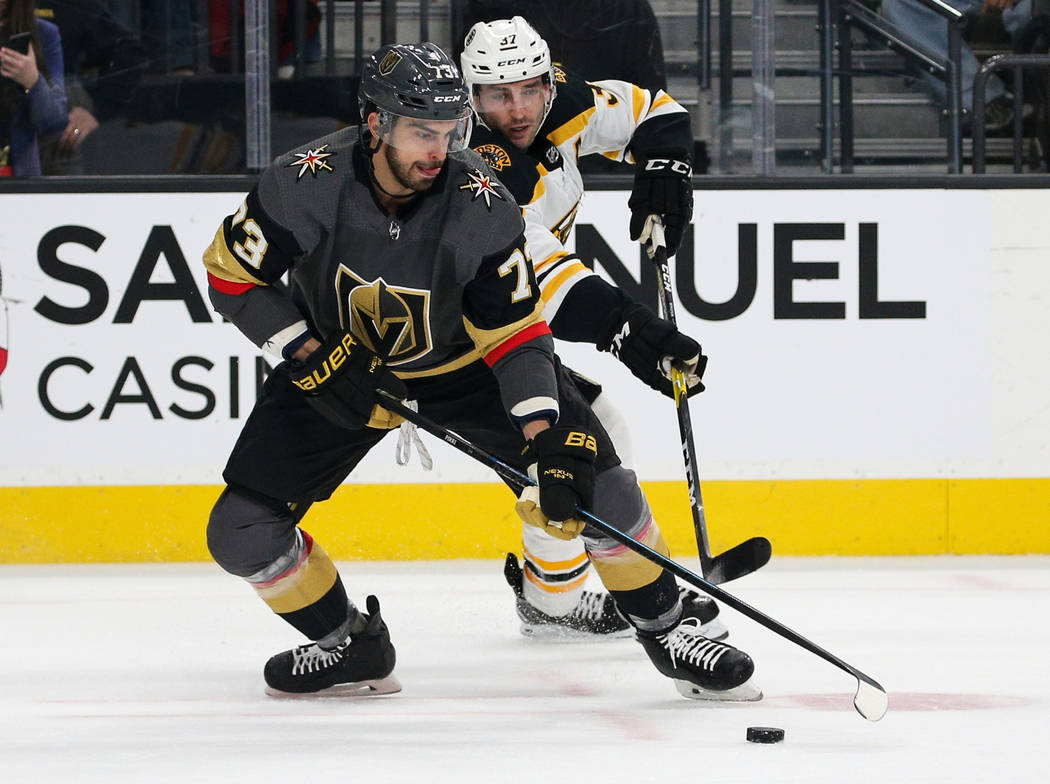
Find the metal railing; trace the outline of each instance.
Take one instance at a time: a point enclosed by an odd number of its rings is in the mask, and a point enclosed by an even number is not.
[[[985,128],[986,92],[987,81],[995,71],[1011,69],[1013,73],[1013,111],[1012,134],[1013,169],[1016,174],[1023,170],[1022,144],[1024,93],[1023,77],[1025,68],[1050,71],[1050,54],[999,54],[991,57],[980,66],[974,78],[973,118],[974,116],[972,165],[974,174],[984,174],[986,170],[986,132]]]
[[[851,28],[861,29],[891,49],[900,53],[909,61],[944,81],[947,89],[947,113],[948,124],[947,147],[949,173],[962,173],[962,100],[961,59],[963,14],[940,0],[918,0],[945,20],[949,56],[945,60],[931,52],[901,29],[858,0],[818,0],[818,29],[820,44],[821,94],[821,154],[826,174],[834,171],[833,147],[834,135],[833,105],[834,77],[839,79],[840,170],[844,173],[852,173],[854,165],[853,77],[869,73],[855,71],[853,66]],[[838,68],[834,66],[834,48],[838,49]]]

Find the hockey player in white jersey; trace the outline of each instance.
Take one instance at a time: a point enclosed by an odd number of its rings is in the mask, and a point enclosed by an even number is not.
[[[686,365],[690,394],[704,390],[700,380],[707,360],[698,343],[591,271],[564,247],[585,190],[578,163],[584,155],[597,154],[636,165],[636,179],[630,200],[630,238],[648,243],[654,217],[662,219],[669,254],[676,252],[692,213],[691,159],[692,131],[689,114],[664,91],[653,92],[620,80],[585,82],[553,64],[547,44],[522,17],[473,25],[466,38],[460,64],[477,118],[471,143],[516,198],[526,218],[526,236],[544,304],[544,315],[556,338],[593,343],[617,356],[641,380],[670,397],[672,387],[664,371],[669,359]],[[563,541],[527,524],[523,528],[524,570],[513,553],[508,555],[504,572],[515,593],[523,634],[535,636],[629,636],[634,630],[617,612],[610,596],[585,590],[590,565],[580,540]],[[629,436],[623,417],[601,395],[601,386],[578,379],[625,463],[631,463]],[[680,588],[685,609],[706,636],[719,640],[728,634],[714,601],[686,588]]]

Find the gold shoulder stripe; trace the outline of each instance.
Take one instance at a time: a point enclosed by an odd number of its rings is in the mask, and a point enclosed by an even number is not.
[[[258,285],[268,285],[264,282],[248,273],[240,262],[229,249],[226,242],[223,227],[220,225],[212,242],[203,254],[203,261],[208,272],[223,280],[238,283],[250,283]]]
[[[545,169],[542,165],[537,164],[537,169],[540,175],[537,180],[530,202],[530,204],[537,202],[546,192],[546,188],[542,177],[547,173]]]
[[[581,133],[588,124],[595,111],[595,107],[591,106],[554,130],[547,134],[547,138],[556,146],[560,146],[564,142]]]
[[[666,93],[661,93],[654,101],[650,108],[650,112],[655,109],[668,104],[673,104],[678,103],[671,96]]]
[[[632,85],[633,110],[635,123],[639,123],[645,111],[645,106],[647,102],[647,98],[646,91],[636,85]]]

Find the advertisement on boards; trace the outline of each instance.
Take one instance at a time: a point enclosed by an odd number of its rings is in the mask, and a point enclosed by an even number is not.
[[[1037,357],[1050,322],[1050,244],[1039,230],[1049,197],[1038,191],[932,190],[697,191],[694,224],[671,268],[679,327],[699,340],[709,358],[705,391],[690,403],[705,478],[737,479],[1025,477],[1050,475],[1050,411],[1044,402],[1050,374]],[[278,360],[261,353],[210,308],[201,256],[219,224],[243,200],[243,193],[71,193],[0,195],[0,438],[4,443],[0,486],[214,484],[264,377]],[[585,345],[558,343],[566,363],[597,380],[627,418],[632,435],[631,462],[644,480],[677,479],[682,473],[674,405],[637,381],[614,359]],[[657,304],[657,272],[627,236],[627,192],[594,191],[581,204],[570,244],[586,263],[654,308]],[[438,462],[432,473],[394,465],[394,438],[389,438],[360,466],[353,479],[362,482],[488,481],[489,472],[430,439]]]

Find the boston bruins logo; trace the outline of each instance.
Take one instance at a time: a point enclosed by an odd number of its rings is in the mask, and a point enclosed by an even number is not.
[[[563,245],[568,241],[569,235],[572,229],[579,206],[579,200],[573,206],[551,229],[551,231]]]
[[[475,148],[475,151],[481,155],[492,169],[498,172],[511,165],[511,160],[510,156],[506,150],[500,146],[495,144],[484,144]]]
[[[370,282],[362,280],[341,264],[337,280],[341,325],[371,350],[386,359],[388,365],[397,365],[412,361],[428,353],[432,349],[429,328],[429,291],[388,286],[382,277]]]

